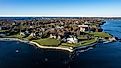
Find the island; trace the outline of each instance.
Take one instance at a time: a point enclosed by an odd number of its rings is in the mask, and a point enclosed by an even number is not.
[[[96,43],[101,42],[103,42],[102,41],[107,43],[108,42],[117,41],[115,40],[117,39],[108,33],[102,31],[104,30],[100,27],[105,23],[105,20],[101,18],[97,18],[79,17],[18,17],[20,18],[14,17],[4,17],[0,18],[0,40],[17,40],[23,42],[29,43],[37,46],[41,48],[45,48],[58,49],[66,50],[70,52],[72,52],[76,49],[81,48],[85,48],[96,45]]]

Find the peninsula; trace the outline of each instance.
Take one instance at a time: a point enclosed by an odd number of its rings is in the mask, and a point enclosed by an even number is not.
[[[105,20],[101,18],[96,18],[78,17],[3,17],[1,18],[0,19],[0,39],[3,40],[12,40],[26,41],[30,43],[30,44],[34,44],[41,48],[45,48],[60,49],[67,50],[71,52],[72,52],[74,48],[83,47],[87,47],[100,41],[109,41],[111,42],[116,40],[113,36],[105,32],[103,32],[103,29],[99,26],[102,25],[105,23]]]

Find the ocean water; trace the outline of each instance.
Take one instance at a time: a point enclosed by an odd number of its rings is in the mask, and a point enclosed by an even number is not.
[[[121,42],[117,41],[118,42],[108,43],[107,44],[101,43],[97,44],[95,48],[92,50],[86,51],[88,52],[81,53],[77,56],[75,58],[72,62],[71,65],[72,68],[121,68]],[[102,28],[104,29],[104,31],[109,33],[116,37],[121,38],[121,21],[117,20],[107,20],[107,24],[106,22],[103,26],[102,24]]]
[[[51,68],[49,67],[54,68],[67,68],[67,65],[66,60],[67,62],[69,58],[68,55],[70,55],[66,52],[57,50],[43,49],[38,48],[35,46],[30,45],[28,44],[15,41],[0,41],[0,68]]]
[[[103,44],[105,43],[98,43],[95,48],[86,52],[82,53],[80,53],[73,58],[70,62],[66,62],[71,59],[69,59],[69,55],[68,53],[64,51],[45,49],[41,49],[34,46],[28,44],[15,41],[0,41],[0,68],[121,68],[121,42],[119,41],[111,43]],[[108,22],[101,26],[104,30],[104,31],[109,33],[117,37],[121,38],[121,21],[117,20],[108,20],[106,21]]]

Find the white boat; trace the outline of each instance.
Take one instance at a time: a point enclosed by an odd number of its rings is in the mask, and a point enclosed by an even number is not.
[[[20,50],[16,50],[16,53],[20,52],[18,51]]]

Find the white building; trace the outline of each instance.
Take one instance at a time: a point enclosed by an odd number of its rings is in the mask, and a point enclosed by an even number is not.
[[[61,21],[60,24],[63,25],[65,24]]]
[[[61,29],[65,27],[61,26],[56,26],[56,28],[57,28]]]
[[[86,21],[85,24],[89,24],[90,23]]]
[[[20,35],[25,36],[25,33],[24,32],[20,32]]]
[[[78,39],[76,37],[72,36],[69,38],[67,38],[67,42],[70,43],[78,43]]]
[[[33,26],[30,26],[30,28],[33,28]]]
[[[89,29],[89,26],[87,25],[78,25],[78,26],[80,29],[80,31],[84,32]]]
[[[37,35],[35,33],[31,33],[30,35],[31,37],[35,37]]]
[[[56,36],[52,34],[51,33],[49,38],[56,38]]]

